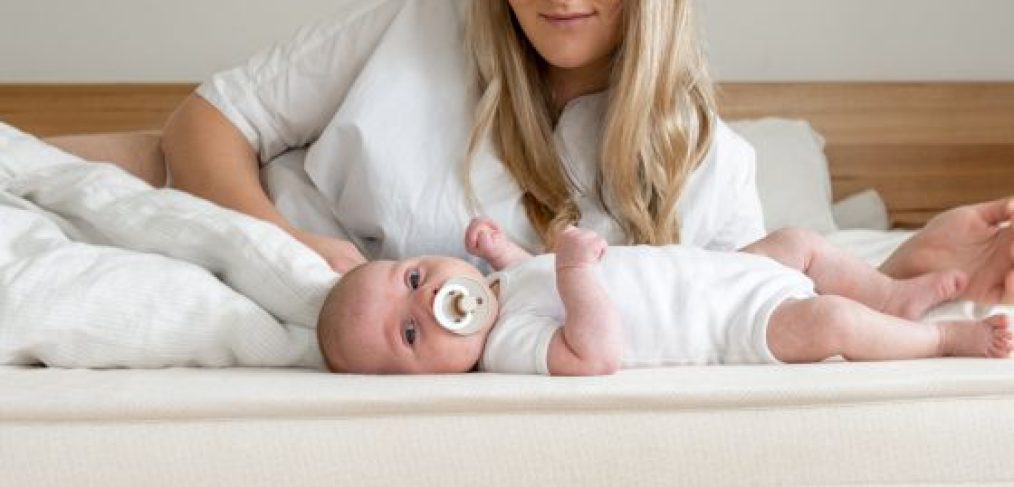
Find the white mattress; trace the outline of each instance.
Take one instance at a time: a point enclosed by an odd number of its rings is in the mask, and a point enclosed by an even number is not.
[[[607,378],[557,378],[477,374],[449,376],[377,377],[334,375],[299,369],[182,369],[106,371],[0,367],[0,485],[585,485],[644,485],[952,483],[1014,483],[1014,360],[941,359],[921,361],[873,363],[829,363],[793,366],[693,367],[625,371]],[[884,235],[855,234],[834,236],[871,261],[891,250]]]
[[[5,485],[330,485],[567,484],[576,485],[785,483],[1014,482],[1014,360],[942,359],[891,363],[831,363],[796,366],[691,367],[628,371],[602,378],[549,378],[528,376],[468,375],[429,377],[371,377],[335,375],[292,369],[188,369],[99,371],[14,368],[0,368],[0,477]]]

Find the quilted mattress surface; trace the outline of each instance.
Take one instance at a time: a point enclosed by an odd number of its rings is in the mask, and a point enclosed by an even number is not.
[[[940,359],[889,363],[829,363],[794,366],[692,367],[624,371],[612,377],[558,378],[480,374],[443,376],[389,377],[342,376],[297,369],[62,370],[0,367],[0,475],[6,485],[94,484],[101,485],[298,485],[487,484],[492,485],[765,484],[1014,482],[1014,360]]]

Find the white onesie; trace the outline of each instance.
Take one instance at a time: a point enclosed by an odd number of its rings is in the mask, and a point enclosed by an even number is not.
[[[695,365],[725,363],[778,363],[767,346],[766,331],[771,313],[786,299],[815,297],[814,285],[808,277],[771,259],[747,253],[719,252],[677,245],[662,247],[609,247],[600,265],[602,280],[619,311],[626,341],[621,366],[625,368],[678,365]],[[551,339],[563,322],[565,311],[556,287],[554,254],[544,254],[489,276],[490,282],[499,281],[500,315],[488,337],[480,364],[482,371],[509,373],[548,374],[548,352]]]

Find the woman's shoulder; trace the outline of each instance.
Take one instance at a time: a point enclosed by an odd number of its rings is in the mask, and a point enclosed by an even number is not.
[[[289,148],[305,146],[314,142],[333,118],[368,65],[376,65],[378,70],[389,70],[412,58],[405,51],[405,46],[413,46],[426,53],[437,50],[426,44],[427,39],[439,38],[447,32],[459,32],[469,0],[339,0],[317,20],[303,26],[292,36],[263,49],[242,64],[215,74],[198,88],[197,93],[217,108],[238,128],[257,151],[262,161],[268,161]]]
[[[736,166],[740,167],[747,166],[752,168],[755,162],[755,151],[752,145],[744,138],[737,133],[722,119],[717,119],[716,124],[715,137],[712,146],[712,154],[720,164],[727,166]]]
[[[304,25],[297,34],[296,44],[312,45],[338,37],[354,36],[358,33],[367,34],[387,31],[401,16],[414,17],[421,11],[427,12],[429,16],[440,16],[439,22],[419,22],[423,25],[439,25],[445,28],[449,26],[461,24],[468,0],[441,1],[437,7],[427,0],[347,0],[340,2],[317,21]]]
[[[300,40],[309,41],[339,36],[350,31],[369,29],[386,30],[396,16],[412,0],[347,0],[339,2],[315,21],[305,24],[301,27],[296,35]]]

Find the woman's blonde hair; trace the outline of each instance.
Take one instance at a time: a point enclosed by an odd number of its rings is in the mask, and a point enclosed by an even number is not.
[[[690,0],[627,0],[623,2],[622,35],[612,64],[610,97],[597,170],[600,203],[622,227],[631,243],[656,245],[678,243],[681,237],[677,205],[690,173],[706,156],[712,143],[716,108],[713,88],[699,43]],[[543,242],[551,249],[556,236],[567,224],[576,223],[581,217],[575,198],[576,189],[565,170],[553,142],[553,128],[557,114],[552,109],[552,95],[544,78],[546,64],[526,37],[506,0],[473,0],[467,38],[478,78],[479,100],[474,126],[469,141],[466,174],[470,174],[472,161],[486,135],[491,136],[499,157],[523,190],[526,213]]]

